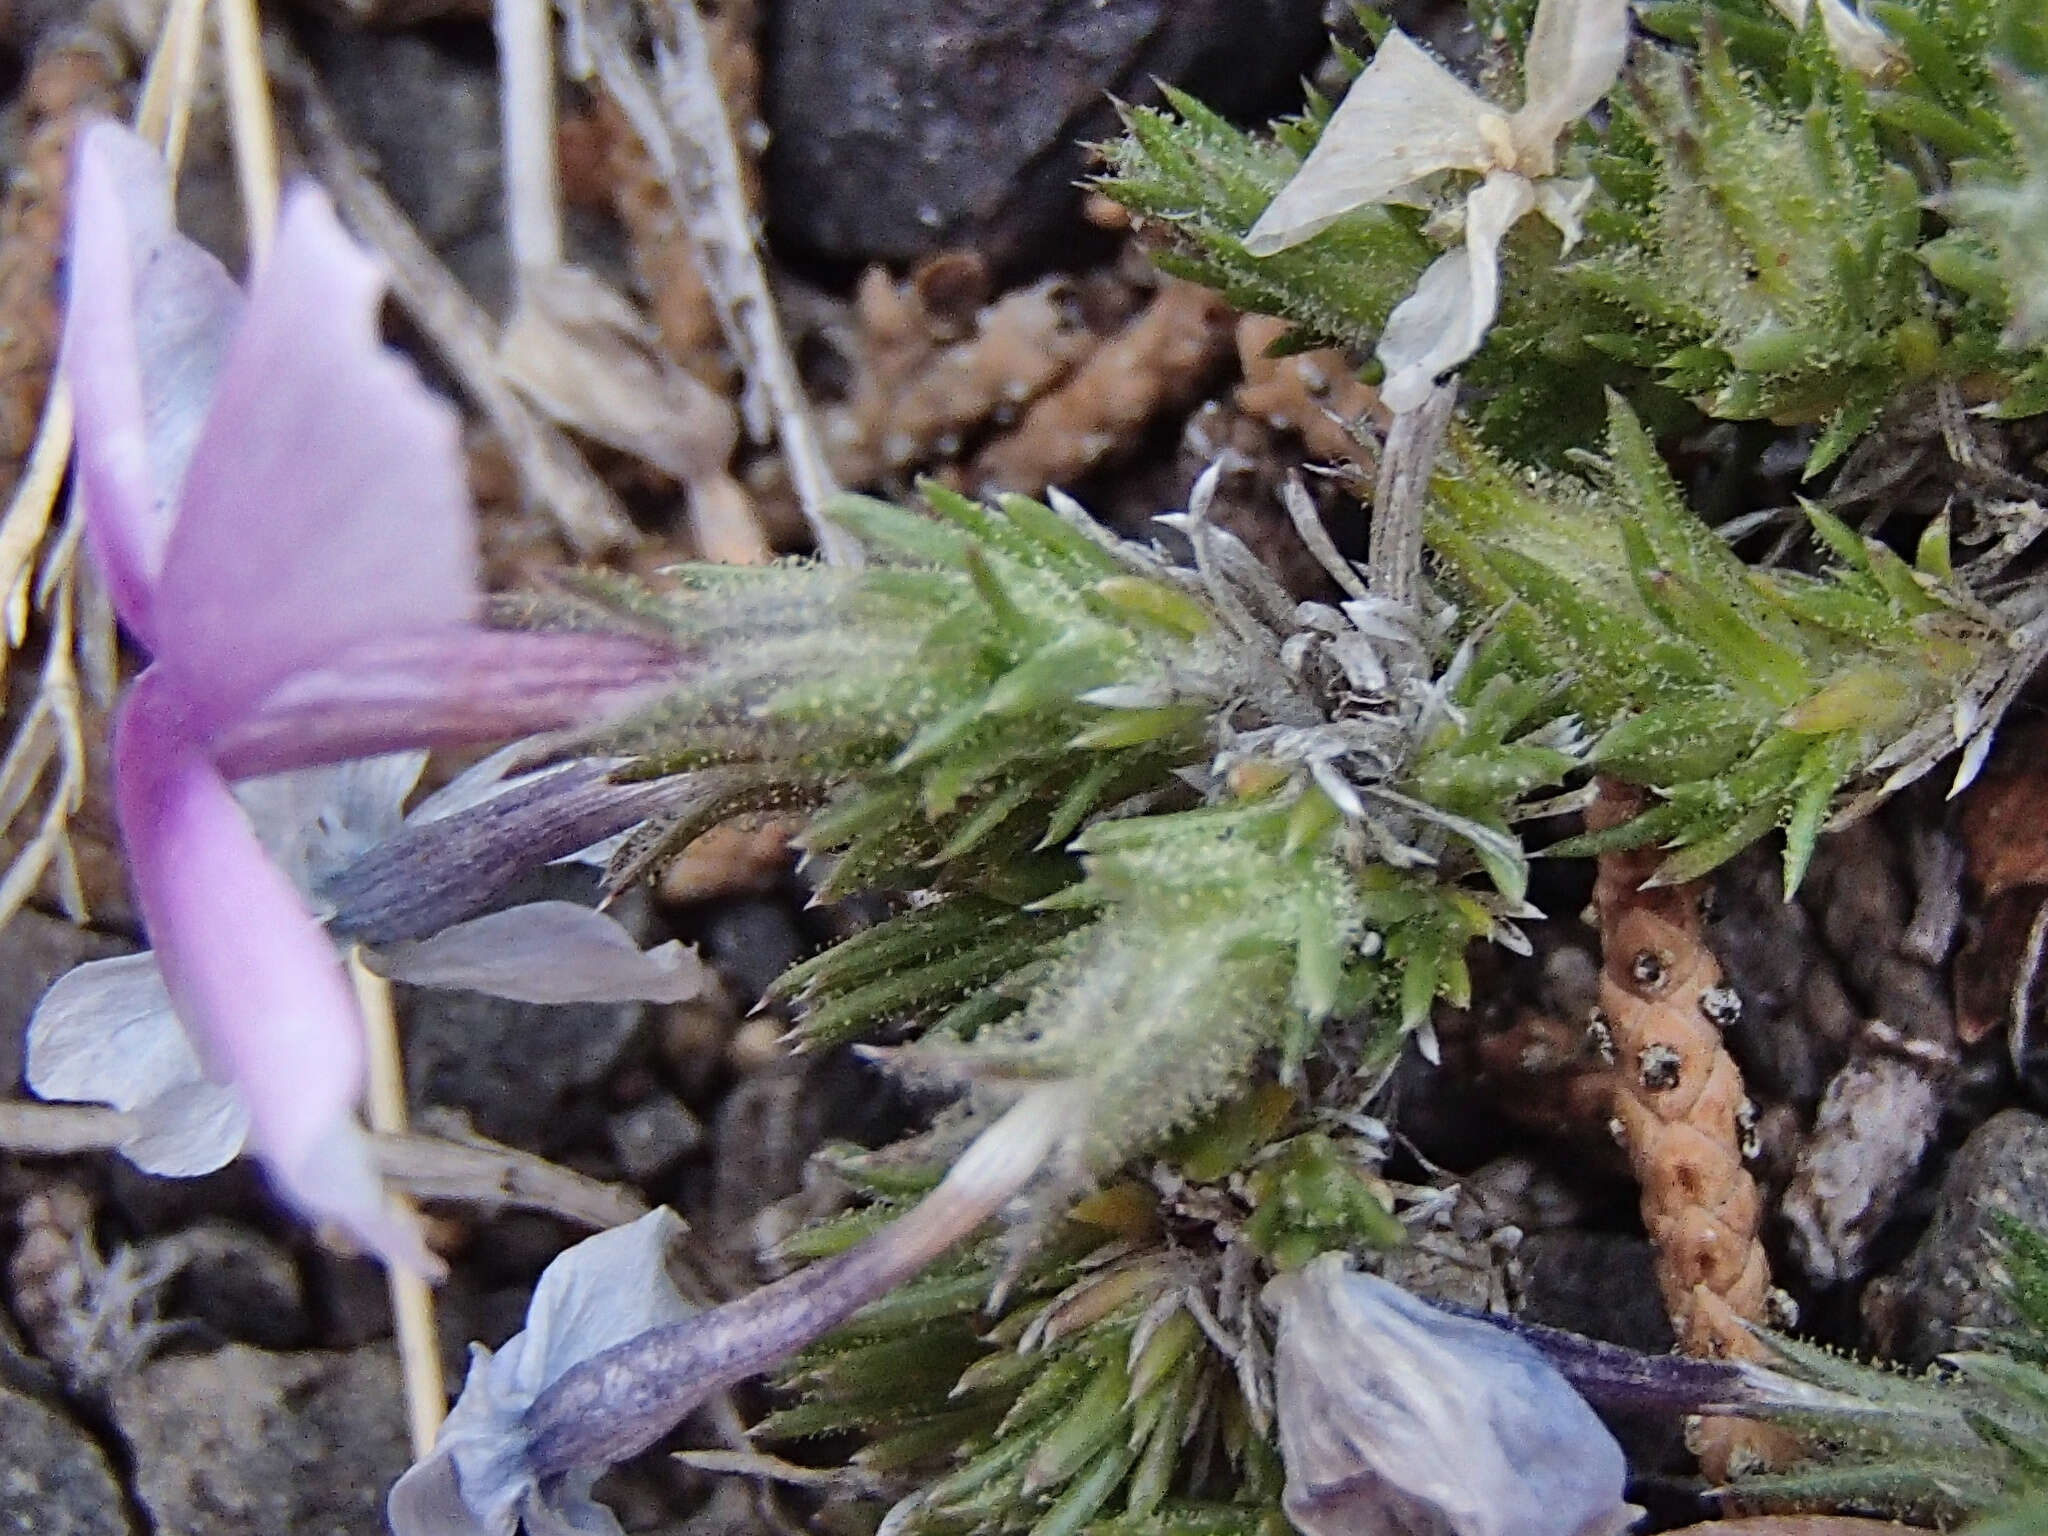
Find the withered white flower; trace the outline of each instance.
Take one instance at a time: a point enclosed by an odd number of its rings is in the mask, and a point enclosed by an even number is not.
[[[1444,1312],[1373,1276],[1350,1272],[1343,1253],[1328,1253],[1270,1283],[1265,1298],[1278,1314],[1275,1381],[1286,1515],[1305,1536],[1399,1536],[1424,1530],[1450,1536],[1617,1536],[1642,1513],[1623,1499],[1627,1461],[1612,1435],[1568,1382],[1532,1345],[1480,1319]]]
[[[634,1222],[579,1242],[547,1265],[529,1306],[525,1327],[495,1352],[474,1344],[466,1382],[430,1453],[401,1478],[388,1497],[388,1519],[396,1536],[510,1536],[523,1525],[530,1536],[620,1536],[621,1527],[609,1510],[588,1496],[601,1465],[557,1476],[546,1476],[530,1462],[526,1412],[545,1389],[572,1368],[646,1331],[681,1322],[694,1311],[669,1278],[665,1257],[683,1228],[673,1212],[661,1207]]]
[[[1867,79],[1880,80],[1897,72],[1904,64],[1904,56],[1892,36],[1847,0],[1820,0],[1825,34],[1838,59]],[[1812,0],[1770,0],[1771,6],[1796,27],[1804,27]]]
[[[1381,395],[1395,412],[1415,409],[1425,400],[1437,377],[1475,354],[1499,308],[1499,246],[1513,225],[1533,210],[1559,228],[1568,250],[1581,235],[1579,220],[1592,183],[1557,177],[1557,144],[1569,126],[1599,102],[1618,76],[1627,48],[1629,0],[1540,0],[1524,60],[1525,104],[1509,114],[1466,85],[1398,29],[1391,31],[1342,101],[1306,162],[1248,232],[1244,247],[1254,256],[1272,255],[1315,235],[1355,208],[1394,200],[1410,184],[1443,171],[1463,170],[1484,176],[1464,202],[1464,244],[1440,257],[1390,316],[1377,352],[1387,371]]]

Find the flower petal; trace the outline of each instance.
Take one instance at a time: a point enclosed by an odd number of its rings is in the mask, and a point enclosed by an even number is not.
[[[413,1228],[385,1201],[352,1116],[364,1071],[361,1029],[353,997],[331,944],[282,872],[270,862],[227,785],[183,729],[190,713],[173,679],[154,667],[133,684],[118,713],[113,741],[116,806],[137,895],[168,992],[210,1077],[237,1090],[250,1113],[250,1145],[288,1197],[313,1214],[337,1221],[387,1258],[427,1270],[434,1266]]]
[[[1275,1376],[1287,1515],[1306,1536],[1389,1536],[1424,1528],[1451,1536],[1608,1536],[1627,1527],[1640,1512],[1622,1501],[1628,1466],[1619,1446],[1590,1408],[1535,1348],[1488,1323],[1439,1311],[1378,1277],[1348,1272],[1344,1255],[1331,1253],[1273,1281],[1266,1295],[1279,1314]]]
[[[272,255],[258,273],[182,488],[159,582],[154,643],[158,663],[177,674],[202,734],[239,715],[290,673],[328,661],[348,644],[368,638],[449,628],[473,619],[478,605],[477,558],[455,410],[426,389],[409,365],[382,346],[377,330],[383,267],[344,234],[324,193],[303,184],[287,195]]]
[[[620,712],[675,678],[675,654],[644,639],[579,633],[542,633],[451,628],[359,640],[325,661],[288,676],[221,729],[211,745],[215,760],[229,777],[238,779],[409,748],[472,745],[591,723]]]
[[[1846,0],[1821,0],[1823,25],[1831,47],[1841,61],[1868,79],[1881,80],[1900,70],[1904,61],[1903,51],[1889,32],[1863,15],[1860,9]],[[1803,27],[1812,0],[1770,0],[1771,6],[1796,27]]]
[[[1387,372],[1381,397],[1396,413],[1417,409],[1428,396],[1438,376],[1462,364],[1477,352],[1497,313],[1499,292],[1498,248],[1508,228],[1535,205],[1535,192],[1526,178],[1495,171],[1467,198],[1465,247],[1447,252],[1426,270],[1413,293],[1393,310],[1376,351]]]
[[[1563,238],[1561,255],[1569,253],[1583,235],[1582,216],[1594,190],[1593,178],[1566,179],[1552,176],[1535,184],[1536,210],[1559,231]]]
[[[133,1114],[133,1128],[117,1149],[143,1172],[162,1177],[194,1177],[216,1170],[240,1154],[248,1139],[250,1116],[239,1094],[228,1086],[203,1080],[176,1087],[140,1106]]]
[[[525,1002],[547,1004],[685,1001],[703,994],[711,975],[696,954],[672,940],[644,951],[618,922],[602,913],[569,901],[542,901],[520,905],[458,924],[433,937],[368,952],[371,966],[390,978],[418,986],[474,990]]]
[[[544,1272],[526,1313],[526,1326],[495,1353],[477,1346],[460,1398],[448,1416],[432,1452],[401,1477],[389,1496],[386,1513],[395,1536],[509,1536],[523,1518],[529,1531],[575,1532],[583,1536],[609,1536],[620,1528],[608,1511],[586,1498],[592,1473],[543,1480],[530,1464],[524,1413],[539,1393],[566,1370],[646,1331],[682,1322],[694,1310],[676,1289],[666,1267],[667,1252],[683,1229],[673,1211],[658,1209],[632,1223],[588,1238],[557,1257]]]
[[[223,1166],[241,1152],[248,1115],[229,1088],[209,1082],[176,1014],[153,953],[145,952],[81,964],[58,979],[36,1006],[26,1034],[26,1081],[43,1099],[103,1103],[136,1116],[137,1125],[120,1150],[146,1172],[173,1177],[197,1176]]]
[[[1511,119],[1515,145],[1521,157],[1517,168],[1531,176],[1548,175],[1555,167],[1554,145],[1570,124],[1587,114],[1613,87],[1626,56],[1629,38],[1629,0],[1540,0],[1524,57],[1525,104]]]
[[[235,794],[269,856],[305,897],[377,844],[395,834],[404,820],[404,803],[426,765],[428,753],[410,750],[250,779],[235,786]]]
[[[146,644],[152,644],[151,593],[172,527],[172,505],[210,403],[242,303],[240,292],[220,262],[174,229],[168,176],[157,152],[127,128],[101,121],[81,137],[73,182],[66,321],[60,369],[76,402],[77,477],[87,511],[88,535],[122,621]]]
[[[1352,85],[1301,168],[1257,220],[1243,241],[1253,256],[1269,256],[1308,239],[1354,209],[1386,200],[1392,192],[1425,176],[1451,168],[1482,170],[1494,162],[1494,152],[1483,123],[1501,114],[1397,28],[1389,32],[1366,69]]]

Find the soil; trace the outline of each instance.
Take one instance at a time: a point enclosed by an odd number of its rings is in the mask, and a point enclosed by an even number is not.
[[[1213,456],[1231,457],[1218,514],[1304,593],[1322,578],[1297,546],[1273,490],[1287,471],[1333,447],[1331,405],[1359,410],[1343,357],[1263,358],[1271,333],[1161,279],[1114,221],[1073,192],[1081,138],[1109,132],[1104,93],[1144,97],[1154,76],[1212,86],[1219,58],[1213,13],[1230,13],[1228,106],[1250,120],[1284,109],[1318,52],[1319,4],[1038,3],[1021,7],[724,0],[729,80],[762,91],[740,139],[759,148],[773,281],[842,479],[888,495],[925,472],[968,486],[1057,477],[1126,532],[1177,503]],[[2020,730],[1960,805],[1916,793],[1823,847],[1796,902],[1780,902],[1774,851],[1754,850],[1714,879],[1713,944],[1745,1006],[1729,1041],[1752,1088],[1773,1271],[1817,1337],[1919,1363],[2003,1318],[1983,1257],[1993,1210],[2048,1223],[2048,1077],[2002,1007],[2048,887],[2048,860],[2016,868],[2007,826],[2042,827],[2048,768]],[[114,1155],[0,1155],[0,1534],[378,1533],[382,1492],[407,1462],[403,1402],[383,1276],[288,1219],[246,1166],[178,1184],[144,1178]],[[696,942],[721,979],[716,995],[679,1005],[548,1009],[444,992],[400,997],[412,1114],[423,1128],[472,1131],[686,1216],[696,1277],[707,1296],[731,1295],[762,1279],[761,1247],[837,1197],[808,1161],[827,1140],[887,1140],[925,1108],[852,1054],[792,1057],[758,999],[778,971],[861,921],[860,911],[815,908],[774,826],[704,844],[631,914],[644,935]],[[1530,1079],[1566,1090],[1597,977],[1597,938],[1582,922],[1591,869],[1558,865],[1542,873],[1534,958],[1484,960],[1473,1013],[1440,1021],[1446,1064],[1404,1060],[1392,1104],[1416,1162],[1498,1194],[1489,1221],[1522,1234],[1505,1252],[1505,1292],[1532,1318],[1655,1349],[1670,1344],[1624,1163],[1570,1138]],[[508,305],[491,27],[479,3],[272,5],[426,243],[492,314]],[[688,279],[634,191],[593,99],[570,92],[561,136],[573,255],[655,313],[665,338],[690,334]],[[443,1369],[459,1381],[468,1345],[510,1335],[544,1264],[586,1229],[557,1215],[435,1202],[432,1233],[452,1272],[437,1301]],[[0,934],[0,1093],[20,1094],[20,1036],[33,1000],[69,965],[133,945],[117,874],[99,862],[98,928],[33,907]],[[739,1479],[716,1480],[654,1452],[600,1485],[630,1532],[783,1531],[801,1515]],[[86,29],[132,68],[136,5],[0,5],[12,100],[3,168],[24,175],[33,71]],[[498,446],[480,433],[475,460],[493,572],[511,583],[569,558],[559,531],[516,504]],[[591,450],[645,538],[627,563],[649,569],[703,548],[674,480]],[[228,253],[241,242],[217,101],[202,104],[183,196],[193,231]],[[766,544],[802,547],[785,465],[744,445],[731,468]],[[674,364],[729,389],[733,362],[715,344]],[[1332,533],[1354,554],[1364,541],[1351,505],[1329,490]],[[1116,346],[1115,390],[1091,381],[1088,360]],[[703,1418],[662,1449],[724,1443]],[[1532,1018],[1567,1048],[1530,1059]],[[1677,1497],[1656,1506],[1674,1525],[1701,1512]],[[1765,454],[1737,491],[1767,496]],[[1177,346],[1145,345],[1148,315]]]

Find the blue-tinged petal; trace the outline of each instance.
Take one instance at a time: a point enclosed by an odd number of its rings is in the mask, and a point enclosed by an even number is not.
[[[134,1125],[119,1149],[146,1172],[171,1177],[199,1176],[225,1165],[241,1152],[248,1125],[247,1111],[231,1088],[209,1081],[176,1015],[153,952],[81,963],[59,979],[37,1004],[27,1031],[25,1075],[29,1088],[47,1100],[105,1103],[132,1116]]]
[[[386,1258],[425,1270],[434,1267],[414,1228],[385,1198],[353,1115],[364,1074],[364,1047],[354,997],[330,942],[284,874],[269,859],[227,785],[185,728],[192,712],[172,679],[153,667],[132,686],[118,711],[113,741],[116,807],[138,900],[168,992],[210,1078],[235,1088],[250,1113],[250,1149],[262,1159],[282,1193],[312,1215],[336,1221]]]
[[[77,476],[87,513],[88,536],[122,620],[146,644],[153,644],[152,593],[172,525],[173,502],[206,415],[242,304],[241,294],[220,262],[174,229],[168,177],[157,151],[124,127],[101,121],[81,136],[73,181],[66,323],[60,367],[76,405]]]
[[[176,674],[204,734],[237,717],[293,672],[328,662],[354,641],[452,628],[476,618],[479,593],[475,542],[456,412],[380,341],[378,313],[386,278],[381,264],[343,232],[324,193],[304,184],[287,194],[273,251],[256,276],[184,479],[158,582],[152,640],[158,663]]]
[[[1266,1297],[1278,1314],[1275,1385],[1288,1517],[1307,1536],[1394,1536],[1423,1529],[1455,1536],[1616,1536],[1641,1513],[1622,1499],[1628,1469],[1623,1452],[1587,1404],[1533,1346],[1488,1323],[1432,1308],[1381,1278],[1347,1271],[1344,1255],[1331,1253],[1271,1282]]]
[[[569,901],[550,900],[523,904],[455,925],[430,938],[367,952],[371,967],[392,979],[424,987],[473,990],[538,1004],[650,1002],[677,1003],[701,996],[713,978],[695,952],[672,940],[644,951],[616,919]]]
[[[527,1311],[526,1327],[495,1353],[476,1345],[463,1392],[444,1425],[432,1452],[403,1476],[391,1492],[386,1513],[395,1536],[511,1536],[523,1519],[530,1530],[586,1536],[616,1536],[616,1518],[587,1496],[595,1471],[544,1479],[530,1466],[524,1415],[539,1393],[567,1370],[649,1330],[679,1323],[693,1311],[669,1278],[665,1257],[683,1225],[670,1210],[658,1209],[628,1225],[599,1234],[567,1250],[546,1268]]]
[[[238,779],[409,748],[474,745],[592,723],[623,710],[675,679],[674,653],[643,639],[579,633],[536,633],[453,627],[362,638],[282,679],[212,734],[211,755],[229,777]]]
[[[320,885],[397,831],[404,820],[404,803],[425,767],[427,752],[405,751],[297,770],[247,780],[235,785],[234,793],[267,853],[302,895],[310,898]]]

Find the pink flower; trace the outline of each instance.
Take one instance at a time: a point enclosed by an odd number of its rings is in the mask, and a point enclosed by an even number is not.
[[[286,1196],[310,1214],[337,1221],[389,1259],[431,1266],[414,1230],[387,1205],[353,1115],[364,1073],[360,1020],[334,950],[286,874],[271,861],[230,789],[230,780],[409,748],[498,739],[577,724],[667,676],[674,658],[639,640],[494,632],[478,625],[481,592],[455,412],[378,340],[382,268],[342,231],[324,194],[305,184],[287,194],[274,249],[245,296],[215,259],[175,231],[165,171],[153,150],[125,129],[102,123],[83,136],[73,191],[69,312],[60,369],[76,400],[78,481],[90,547],[124,624],[153,658],[117,709],[113,750],[116,806],[136,894],[170,997],[210,1076],[234,1088],[250,1114],[249,1143]]]

